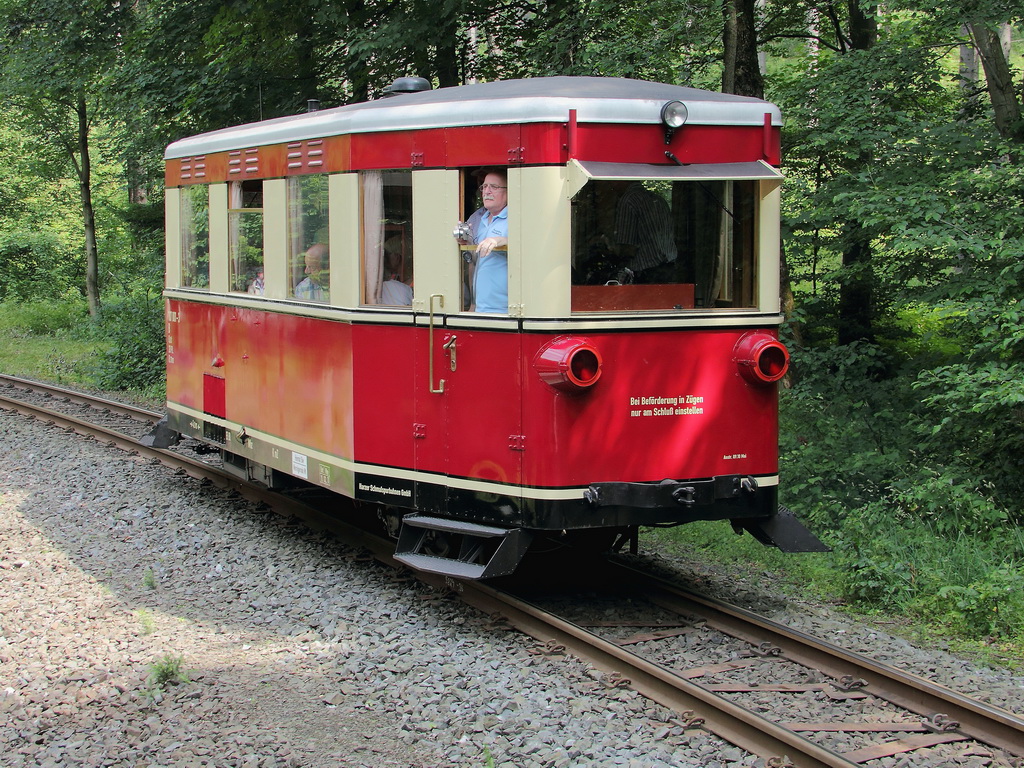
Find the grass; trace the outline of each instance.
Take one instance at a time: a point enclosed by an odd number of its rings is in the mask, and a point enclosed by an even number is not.
[[[27,378],[50,381],[58,384],[89,385],[89,375],[84,372],[96,354],[97,346],[95,342],[85,340],[23,334],[0,328],[0,370],[7,374]]]
[[[0,373],[94,391],[103,390],[96,378],[102,356],[110,347],[110,341],[95,330],[83,304],[46,302],[37,301],[28,303],[0,302]],[[162,404],[165,399],[162,385],[131,391],[134,399],[147,404]]]
[[[83,305],[79,303],[36,301],[32,302],[0,302],[0,371],[12,375],[50,381],[60,384],[73,384],[84,385],[88,383],[87,366],[97,353],[100,346],[92,336],[88,316]]]
[[[153,634],[156,630],[156,623],[153,614],[145,608],[140,608],[135,612],[140,622],[142,634],[147,635]]]

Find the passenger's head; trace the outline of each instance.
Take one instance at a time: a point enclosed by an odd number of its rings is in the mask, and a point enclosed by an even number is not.
[[[493,215],[499,213],[507,206],[507,173],[501,169],[489,169],[483,177],[480,189],[484,208]]]
[[[328,248],[325,244],[318,243],[311,246],[304,254],[305,274],[316,274],[322,271],[327,258]]]

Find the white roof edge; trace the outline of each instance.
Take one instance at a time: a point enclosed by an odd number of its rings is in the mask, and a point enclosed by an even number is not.
[[[502,97],[496,89],[482,91],[484,98],[465,98],[463,90],[476,87],[467,86],[430,92],[401,96],[227,128],[179,140],[166,147],[165,160],[244,148],[307,140],[345,134],[545,122],[568,122],[570,110],[576,109],[578,123],[606,123],[659,124],[662,104],[673,98],[683,101],[688,109],[687,125],[764,125],[764,115],[769,113],[772,126],[782,126],[781,111],[773,104],[759,100],[665,85],[655,97],[651,83],[643,83],[642,94],[632,97],[595,95],[593,82],[601,78],[579,78],[591,86],[585,95],[514,94]],[[446,91],[461,91],[464,97],[444,99]],[[622,88],[622,80],[609,78],[610,87]],[[573,78],[553,78],[550,80],[569,81]]]

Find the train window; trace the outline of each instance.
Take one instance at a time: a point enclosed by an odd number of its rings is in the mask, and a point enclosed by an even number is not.
[[[203,184],[184,187],[181,196],[181,287],[208,289],[210,281],[209,246],[209,187]]]
[[[507,171],[503,168],[483,168],[465,176],[464,211],[474,211],[466,220],[460,240],[462,279],[462,309],[471,311],[502,314],[508,312],[508,188]],[[477,245],[487,242],[487,252],[482,256],[477,254]]]
[[[233,181],[229,185],[228,219],[229,235],[229,287],[231,291],[262,295],[264,286],[263,215],[263,193],[262,180]]]
[[[362,198],[363,303],[368,305],[411,306],[413,297],[412,177],[410,171],[370,171],[361,173]]]
[[[288,180],[287,192],[288,218],[288,251],[289,297],[312,301],[329,301],[330,275],[328,212],[328,176],[320,174],[293,177]]]
[[[574,197],[572,212],[572,308],[573,312],[692,309],[697,308],[751,308],[756,306],[755,249],[756,181],[667,181],[591,180]]]

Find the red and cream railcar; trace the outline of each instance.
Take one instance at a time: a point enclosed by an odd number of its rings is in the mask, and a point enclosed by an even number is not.
[[[166,150],[168,422],[172,430],[215,444],[238,472],[269,483],[288,475],[394,511],[401,523],[398,557],[417,567],[474,579],[510,572],[536,534],[725,519],[786,550],[817,548],[819,543],[787,512],[778,513],[777,391],[789,357],[779,341],[779,111],[767,102],[682,87],[623,79],[554,77],[418,91],[414,78],[396,83],[394,97],[221,130],[177,141]],[[507,261],[507,311],[475,312],[475,252],[452,234],[479,207],[478,185],[487,169],[507,177],[508,250],[484,256]]]

